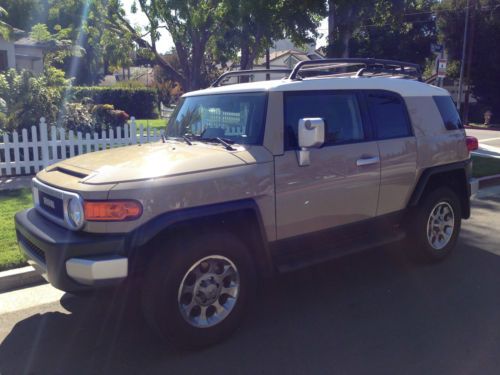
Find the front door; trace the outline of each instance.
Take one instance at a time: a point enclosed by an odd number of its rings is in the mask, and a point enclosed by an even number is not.
[[[356,93],[347,91],[311,91],[307,92],[289,92],[284,94],[285,120],[285,154],[275,157],[276,194],[277,239],[283,239],[372,218],[376,215],[380,181],[380,162],[377,141],[370,141],[371,137],[363,119],[359,98]],[[325,145],[321,148],[311,150],[309,166],[299,166],[297,156],[297,129],[300,118],[321,117],[325,122]]]

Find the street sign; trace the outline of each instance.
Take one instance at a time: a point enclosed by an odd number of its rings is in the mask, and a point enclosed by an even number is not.
[[[440,78],[444,78],[446,77],[447,63],[447,59],[438,59],[437,68],[437,77]]]

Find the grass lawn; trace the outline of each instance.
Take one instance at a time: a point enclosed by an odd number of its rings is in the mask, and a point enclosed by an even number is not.
[[[485,157],[472,156],[473,162],[473,173],[472,171],[473,177],[477,178],[491,175],[500,174],[500,159]]]
[[[145,128],[149,122],[149,126],[152,130],[154,128],[161,129],[165,127],[167,122],[167,119],[148,119],[150,120],[144,119],[136,119],[136,123],[138,127],[141,123]]]
[[[25,260],[17,245],[14,222],[14,214],[18,211],[32,206],[32,198],[30,189],[19,189],[21,190],[0,191],[0,271],[25,265]]]

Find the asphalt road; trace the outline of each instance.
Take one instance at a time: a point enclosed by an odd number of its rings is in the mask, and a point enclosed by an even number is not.
[[[219,345],[195,352],[180,352],[159,342],[143,323],[134,293],[110,293],[83,298],[64,295],[59,301],[59,295],[47,285],[31,290],[35,305],[26,304],[23,298],[30,290],[0,295],[0,307],[4,312],[0,317],[0,374],[91,374],[95,373],[132,374],[142,373],[181,374],[451,374],[499,374],[500,368],[500,188],[488,188],[474,203],[473,218],[465,222],[456,252],[441,264],[417,265],[407,260],[400,247],[383,248],[334,261],[315,267],[277,277],[264,283],[243,327],[228,340]],[[55,302],[50,302],[50,296],[42,297],[44,293],[57,295]]]

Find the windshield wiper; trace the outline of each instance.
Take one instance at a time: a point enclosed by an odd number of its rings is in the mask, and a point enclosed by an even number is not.
[[[183,135],[182,137],[185,142],[190,146],[192,146],[192,142],[191,141],[187,135]]]
[[[191,135],[188,137],[189,136],[184,136],[185,138],[189,138],[185,141],[192,140],[194,140],[202,142],[215,142],[219,143],[224,146],[226,150],[232,151],[236,151],[236,149],[230,145],[235,142],[232,140],[220,137],[204,138],[200,135]]]
[[[220,137],[215,137],[217,138],[213,138],[216,140],[226,148],[226,150],[233,151],[237,150],[235,148],[231,146],[231,144],[227,142],[228,141]]]

